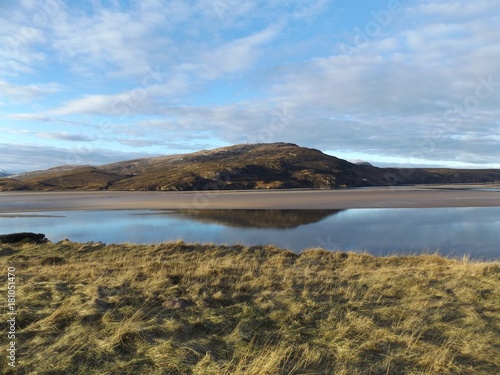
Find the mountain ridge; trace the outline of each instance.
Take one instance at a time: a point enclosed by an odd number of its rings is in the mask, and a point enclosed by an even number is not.
[[[335,189],[351,187],[380,186],[433,183],[480,183],[500,181],[500,170],[493,169],[475,170],[436,168],[428,169],[380,168],[367,163],[358,165],[324,153],[317,149],[302,147],[292,143],[242,144],[189,153],[137,159],[98,166],[61,166],[42,171],[29,172],[0,179],[0,191],[26,190],[45,191],[70,190],[124,190],[139,191],[143,190],[176,191],[203,190],[266,189],[308,188],[327,189]]]

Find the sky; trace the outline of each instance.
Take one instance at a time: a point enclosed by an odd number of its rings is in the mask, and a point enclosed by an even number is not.
[[[162,0],[126,1],[0,0],[0,169],[15,173],[67,164],[101,164],[143,157],[183,153],[243,143],[291,142],[349,160],[358,159],[380,166],[418,167],[427,166],[482,168],[500,168],[500,0],[330,0]]]

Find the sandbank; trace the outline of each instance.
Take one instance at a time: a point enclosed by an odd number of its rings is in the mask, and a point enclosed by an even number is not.
[[[422,208],[445,207],[500,207],[500,189],[477,190],[486,186],[457,185],[360,188],[337,190],[312,190],[308,189],[292,190],[257,190],[235,191],[146,192],[104,191],[27,192],[0,192],[0,213],[48,211],[83,210],[151,209],[159,210],[172,209],[338,209],[361,208]]]

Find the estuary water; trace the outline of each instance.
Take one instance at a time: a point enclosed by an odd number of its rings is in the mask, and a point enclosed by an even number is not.
[[[483,208],[358,209],[338,210],[251,210],[247,209],[219,210],[172,210],[166,211],[136,210],[60,211],[0,214],[0,233],[24,232],[25,231],[43,233],[53,242],[68,239],[78,242],[99,241],[106,243],[156,243],[181,239],[187,242],[210,242],[220,244],[235,244],[256,245],[271,244],[298,252],[308,248],[319,247],[331,250],[352,251],[365,251],[375,255],[434,253],[452,257],[467,255],[474,259],[500,259],[500,207]]]

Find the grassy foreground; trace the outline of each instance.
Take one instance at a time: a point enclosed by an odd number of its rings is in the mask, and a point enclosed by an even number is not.
[[[430,255],[378,258],[365,254],[333,253],[322,250],[308,250],[299,255],[270,246],[260,247],[201,245],[179,242],[154,245],[111,245],[64,242],[36,245],[0,245],[0,258],[2,265],[2,289],[6,297],[7,265],[16,267],[17,315],[17,374],[56,374],[383,374],[498,374],[500,353],[500,264],[452,260]],[[7,370],[7,331],[0,339],[2,372]]]

